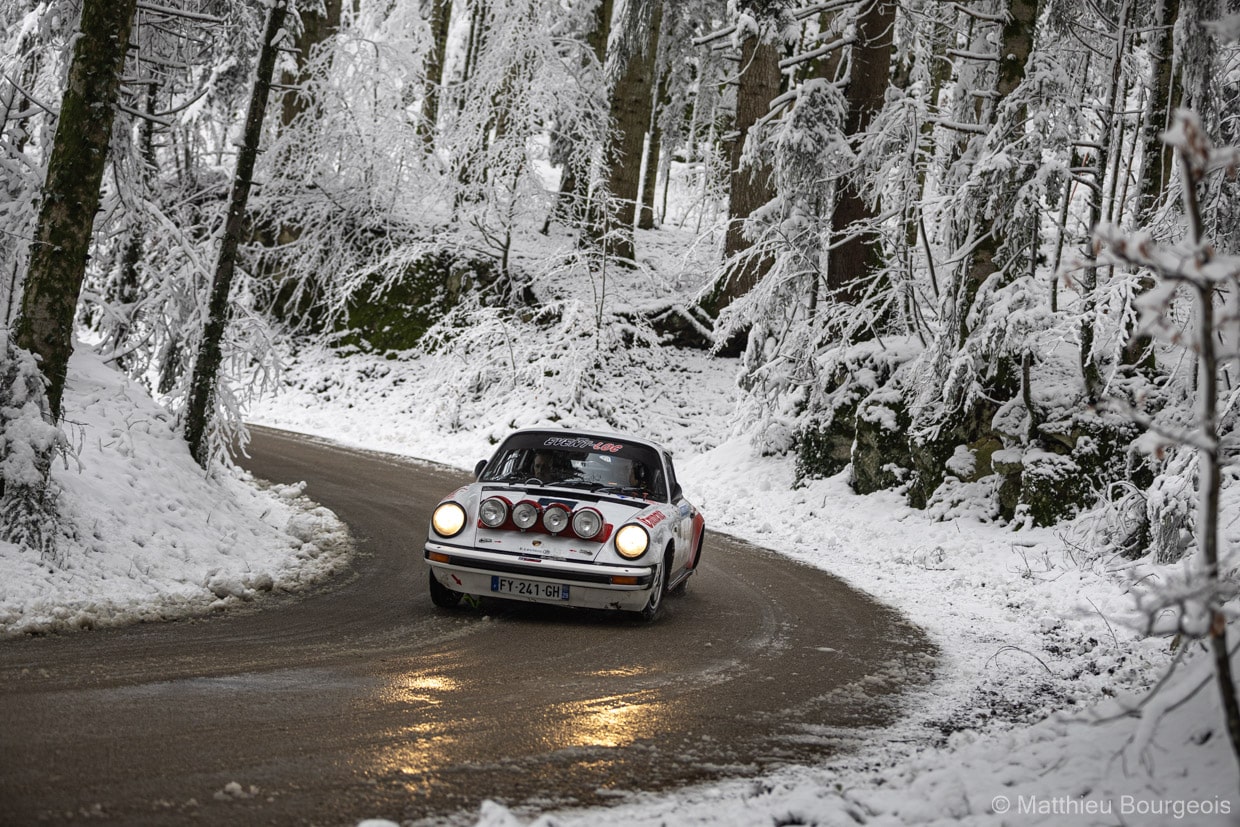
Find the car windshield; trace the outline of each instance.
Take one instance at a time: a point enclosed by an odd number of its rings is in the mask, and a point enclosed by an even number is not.
[[[646,446],[620,440],[545,433],[514,434],[506,440],[479,477],[484,482],[528,483],[575,488],[602,493],[617,493],[666,501],[666,482],[656,451]]]

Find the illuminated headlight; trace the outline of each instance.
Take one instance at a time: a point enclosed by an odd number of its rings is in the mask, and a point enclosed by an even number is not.
[[[508,505],[506,501],[497,497],[492,497],[483,501],[479,508],[479,519],[486,526],[490,528],[498,528],[506,521],[508,514]]]
[[[569,513],[563,506],[554,505],[547,508],[543,515],[543,526],[550,533],[557,534],[565,529],[569,522]]]
[[[590,539],[596,536],[601,530],[603,526],[602,516],[595,510],[587,508],[576,511],[572,519],[572,527],[577,536],[583,539]]]
[[[444,537],[452,537],[459,533],[465,525],[466,517],[464,509],[458,504],[454,502],[446,502],[437,507],[432,518],[432,526],[435,532]]]
[[[634,559],[641,556],[647,549],[649,541],[649,537],[645,529],[637,525],[632,524],[622,527],[616,535],[615,545],[619,554],[625,558]]]
[[[523,530],[528,529],[535,525],[538,519],[539,511],[538,507],[533,502],[525,501],[518,504],[513,508],[512,515],[513,521],[517,527]]]

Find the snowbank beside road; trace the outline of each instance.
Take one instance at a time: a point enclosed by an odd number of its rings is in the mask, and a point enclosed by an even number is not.
[[[341,568],[350,549],[346,531],[332,513],[302,497],[300,486],[279,486],[263,491],[243,472],[210,477],[193,461],[171,418],[140,386],[107,367],[88,349],[80,346],[71,361],[62,422],[74,454],[53,467],[53,478],[60,490],[62,524],[54,561],[0,541],[0,637],[110,626],[199,615],[248,602],[261,594],[296,589],[324,580]]]
[[[1134,614],[1133,584],[1163,579],[1176,568],[1134,564],[1093,550],[1088,519],[1050,529],[1013,530],[987,521],[987,509],[960,504],[949,521],[910,508],[892,491],[857,497],[842,475],[796,487],[791,457],[759,457],[744,436],[731,433],[733,366],[685,352],[676,384],[646,403],[647,435],[672,446],[685,493],[703,510],[711,530],[727,532],[830,571],[896,609],[927,630],[941,650],[941,671],[933,685],[911,697],[901,725],[869,735],[868,746],[856,754],[833,757],[828,764],[661,795],[618,789],[614,808],[544,813],[490,803],[480,812],[478,826],[626,825],[882,824],[1235,824],[1240,808],[1234,769],[1206,653],[1196,646],[1142,718],[1131,714],[1173,660],[1169,639],[1144,637],[1124,622]],[[461,428],[444,425],[425,396],[408,390],[435,386],[441,368],[432,360],[401,360],[355,354],[347,359],[325,360],[309,355],[289,366],[290,389],[252,411],[255,421],[345,440],[354,445],[472,467],[512,426],[601,426],[570,411],[541,420],[537,405],[517,394],[491,396],[489,410]],[[655,377],[630,368],[615,386],[661,387]],[[1185,699],[1154,727],[1152,713],[1169,699]],[[1226,541],[1240,547],[1240,521],[1228,520]],[[691,427],[686,426],[682,394],[693,396]],[[1240,513],[1234,496],[1224,503],[1228,514]]]

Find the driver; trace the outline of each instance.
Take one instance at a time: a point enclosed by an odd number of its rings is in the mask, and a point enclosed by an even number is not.
[[[548,451],[537,451],[534,455],[531,467],[531,476],[545,482],[550,481],[554,476],[554,456],[552,452]]]

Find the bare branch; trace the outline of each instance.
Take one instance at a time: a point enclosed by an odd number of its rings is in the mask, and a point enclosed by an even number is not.
[[[16,89],[30,102],[50,115],[57,116],[58,114],[57,110],[42,102],[16,81],[6,72],[0,74],[6,81]]]
[[[779,66],[781,70],[788,69],[819,58],[845,46],[850,46],[856,42],[855,37],[842,37],[804,53],[798,54],[780,61]]]
[[[145,2],[137,2],[137,8],[141,11],[192,20],[199,22],[221,25],[226,21],[222,18],[205,14],[161,6]]]
[[[948,56],[962,58],[960,59],[994,62],[1000,61],[1000,55],[996,53],[977,52],[955,49],[949,49],[945,51]]]
[[[969,8],[958,2],[953,2],[949,6],[958,12],[978,20],[1000,24],[1006,24],[1007,20],[1007,16],[1002,14],[993,14],[982,12]]]

